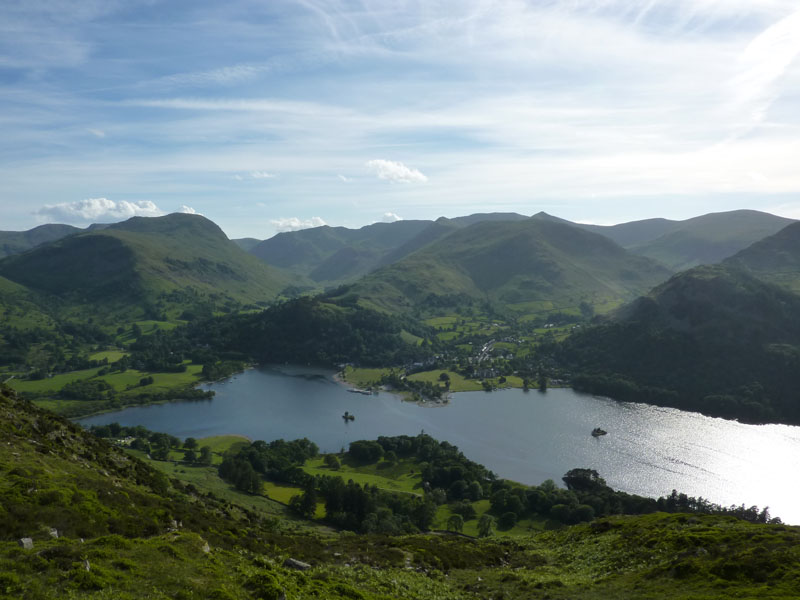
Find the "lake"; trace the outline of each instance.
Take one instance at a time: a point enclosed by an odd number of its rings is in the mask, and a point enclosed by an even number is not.
[[[184,438],[237,433],[255,440],[310,438],[325,452],[338,451],[357,439],[374,439],[381,435],[415,435],[422,432],[457,445],[467,457],[488,467],[500,476],[534,485],[549,478],[559,483],[564,473],[575,466],[596,469],[613,488],[652,497],[668,494],[674,489],[724,505],[737,504],[769,506],[771,514],[800,525],[800,508],[795,477],[800,470],[800,427],[777,425],[747,425],[678,410],[616,401],[578,393],[570,389],[551,389],[544,393],[511,389],[492,392],[455,393],[447,406],[419,406],[387,393],[371,396],[352,393],[333,380],[333,371],[283,366],[247,370],[225,381],[200,386],[217,392],[213,399],[136,407],[79,420],[85,426],[116,421],[126,426],[138,425]],[[607,436],[592,438],[590,431],[599,426],[608,431]],[[345,410],[356,416],[354,422],[341,419]]]

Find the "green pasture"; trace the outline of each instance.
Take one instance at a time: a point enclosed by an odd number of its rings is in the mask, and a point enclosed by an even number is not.
[[[348,366],[342,372],[342,380],[349,385],[357,387],[366,387],[374,385],[378,385],[383,375],[391,373],[391,368],[364,368]]]
[[[324,457],[319,457],[306,462],[303,468],[310,475],[338,476],[346,481],[351,479],[358,484],[369,484],[388,491],[420,494],[421,477],[414,461],[399,461],[393,466],[383,460],[373,464],[361,465],[350,462],[345,458],[342,462],[340,469],[334,470],[324,465]]]
[[[116,362],[117,361],[129,353],[119,350],[106,350],[91,354],[89,357],[90,360],[101,361],[105,359],[110,363]]]
[[[450,392],[479,391],[483,389],[479,381],[475,380],[467,379],[458,373],[451,371],[434,370],[416,373],[408,377],[409,380],[416,381],[430,382],[435,385],[441,384],[439,377],[443,371],[449,374],[450,380]]]

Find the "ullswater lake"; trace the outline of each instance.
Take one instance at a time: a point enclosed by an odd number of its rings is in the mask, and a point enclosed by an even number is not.
[[[781,425],[749,425],[663,407],[613,401],[564,388],[545,391],[509,389],[492,392],[465,392],[453,394],[447,406],[420,406],[385,392],[370,396],[348,392],[348,387],[333,380],[334,371],[298,367],[274,366],[248,370],[224,381],[200,386],[217,393],[213,399],[134,407],[78,420],[85,427],[116,422],[126,426],[141,425],[151,430],[164,432],[183,438],[237,433],[253,440],[310,438],[325,452],[337,452],[354,440],[423,432],[458,446],[469,459],[479,462],[502,477],[533,485],[550,478],[560,484],[562,475],[575,466],[596,469],[614,489],[654,497],[669,494],[673,489],[717,503],[769,506],[771,514],[788,523],[800,524],[800,489],[795,478],[800,470],[800,427]],[[608,430],[608,435],[596,438],[589,435],[595,426]],[[342,419],[345,410],[356,416],[353,422]]]

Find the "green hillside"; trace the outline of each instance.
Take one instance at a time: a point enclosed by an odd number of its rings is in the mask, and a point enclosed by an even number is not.
[[[672,230],[653,240],[631,246],[629,250],[658,261],[675,270],[680,270],[703,264],[715,264],[754,243],[777,232],[794,221],[759,211],[745,210],[738,210],[721,213],[713,213],[679,222]]]
[[[602,236],[583,231],[570,225],[541,219],[527,219],[515,222],[481,222],[453,232],[433,242],[407,257],[368,276],[354,286],[352,293],[359,296],[363,303],[386,310],[407,310],[413,307],[445,305],[463,298],[491,302],[524,314],[532,303],[547,301],[559,306],[578,306],[582,301],[592,304],[610,300],[629,299],[667,278],[669,271],[647,259],[632,255]]]
[[[523,220],[528,218],[514,213],[484,213],[449,219],[443,217],[434,222],[422,220],[404,220],[391,223],[377,223],[357,229],[325,226],[278,234],[248,250],[268,263],[308,277],[319,284],[328,287],[351,282],[383,265],[390,264],[450,232],[482,221],[508,221]]]
[[[67,237],[0,261],[0,275],[37,292],[56,298],[65,306],[93,312],[99,319],[128,311],[127,318],[173,318],[188,305],[206,304],[218,308],[229,302],[246,304],[273,300],[289,282],[289,277],[241,250],[212,222],[198,215],[174,214],[153,219],[136,217],[125,222]]]
[[[343,533],[294,518],[280,504],[263,496],[270,485],[255,493],[237,492],[233,487],[208,489],[204,472],[214,469],[181,461],[158,461],[164,472],[54,416],[29,405],[2,388],[0,400],[0,597],[44,600],[68,598],[107,599],[207,599],[226,600],[344,598],[353,600],[521,598],[525,599],[688,598],[795,598],[800,572],[800,532],[797,527],[749,522],[726,516],[655,513],[636,517],[617,516],[548,531],[476,538],[448,533],[399,535]]]
[[[45,224],[27,231],[18,232],[6,231],[0,231],[0,258],[14,254],[18,254],[45,243],[51,242],[81,231],[79,228],[67,225],[55,224]]]
[[[660,218],[647,219],[629,222],[608,226],[575,223],[575,225],[583,229],[606,236],[625,248],[636,246],[652,241],[681,227],[681,221],[676,221]]]
[[[785,287],[800,294],[800,223],[792,223],[774,235],[759,241],[726,260],[724,264],[744,269],[759,278]]]
[[[357,229],[325,226],[278,234],[252,248],[250,252],[268,263],[311,278],[315,282],[326,284],[335,283],[354,279],[374,269],[385,253],[414,237],[428,226],[430,221],[409,221],[390,223],[377,223]]]
[[[698,411],[711,415],[757,422],[800,423],[800,406],[796,392],[800,383],[800,297],[737,269],[721,266],[703,266],[681,273],[621,310],[608,322],[574,334],[562,344],[561,359],[574,372],[573,382],[576,387],[622,400],[634,400]]]

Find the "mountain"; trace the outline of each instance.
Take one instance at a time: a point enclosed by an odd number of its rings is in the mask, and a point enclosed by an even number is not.
[[[0,258],[7,256],[24,252],[39,245],[57,240],[83,230],[69,225],[55,224],[45,224],[27,231],[20,232],[4,231],[0,231]]]
[[[795,222],[773,235],[757,242],[724,261],[724,264],[744,269],[761,279],[786,287],[796,293],[800,293],[800,223]]]
[[[607,226],[575,223],[575,225],[589,231],[603,235],[625,248],[629,248],[650,242],[676,230],[680,228],[682,222],[659,218],[653,218]]]
[[[362,303],[388,311],[406,310],[416,306],[455,302],[464,297],[482,301],[487,300],[525,313],[533,302],[576,307],[583,301],[591,303],[632,298],[667,278],[670,271],[647,259],[633,255],[604,237],[555,221],[531,218],[517,221],[483,221],[450,232],[410,255],[369,275],[355,285],[350,293],[358,295]]]
[[[389,223],[377,223],[357,229],[324,226],[292,232],[284,232],[260,243],[248,251],[268,263],[308,277],[313,281],[329,287],[354,281],[379,267],[396,261],[437,239],[449,231],[483,221],[507,221],[528,219],[515,213],[489,213],[472,215],[450,219],[442,217],[435,222],[423,220],[406,220]]]
[[[715,264],[757,241],[774,234],[794,221],[767,213],[750,210],[737,210],[728,212],[712,213],[680,221],[657,218],[635,221],[609,226],[575,223],[541,212],[532,217],[536,219],[570,224],[581,229],[603,235],[632,252],[651,258],[676,271],[703,264]]]
[[[58,299],[67,306],[93,306],[99,316],[109,310],[113,312],[128,309],[145,313],[172,311],[185,304],[208,303],[221,307],[227,302],[252,303],[273,300],[290,281],[287,276],[244,252],[228,239],[218,226],[199,215],[174,214],[155,218],[135,217],[124,222],[72,235],[0,261],[0,275],[32,290]]]
[[[622,309],[608,322],[578,331],[565,341],[561,349],[563,362],[574,374],[574,387],[622,400],[642,401],[754,422],[800,423],[800,405],[796,394],[800,381],[800,297],[736,268],[716,265],[698,267],[679,274]]]
[[[246,252],[249,252],[259,244],[263,241],[255,238],[241,238],[231,240],[238,245],[240,248]]]
[[[757,211],[747,210],[738,210],[721,213],[713,213],[682,221],[672,230],[653,240],[632,245],[628,248],[635,253],[657,260],[675,270],[680,270],[703,264],[715,264],[756,242],[775,233],[790,224],[793,220]]]
[[[318,283],[334,283],[359,277],[375,267],[385,253],[411,239],[428,226],[430,222],[409,220],[392,223],[377,223],[357,229],[323,226],[292,232],[283,232],[256,245],[250,252],[268,263],[308,277]]]

